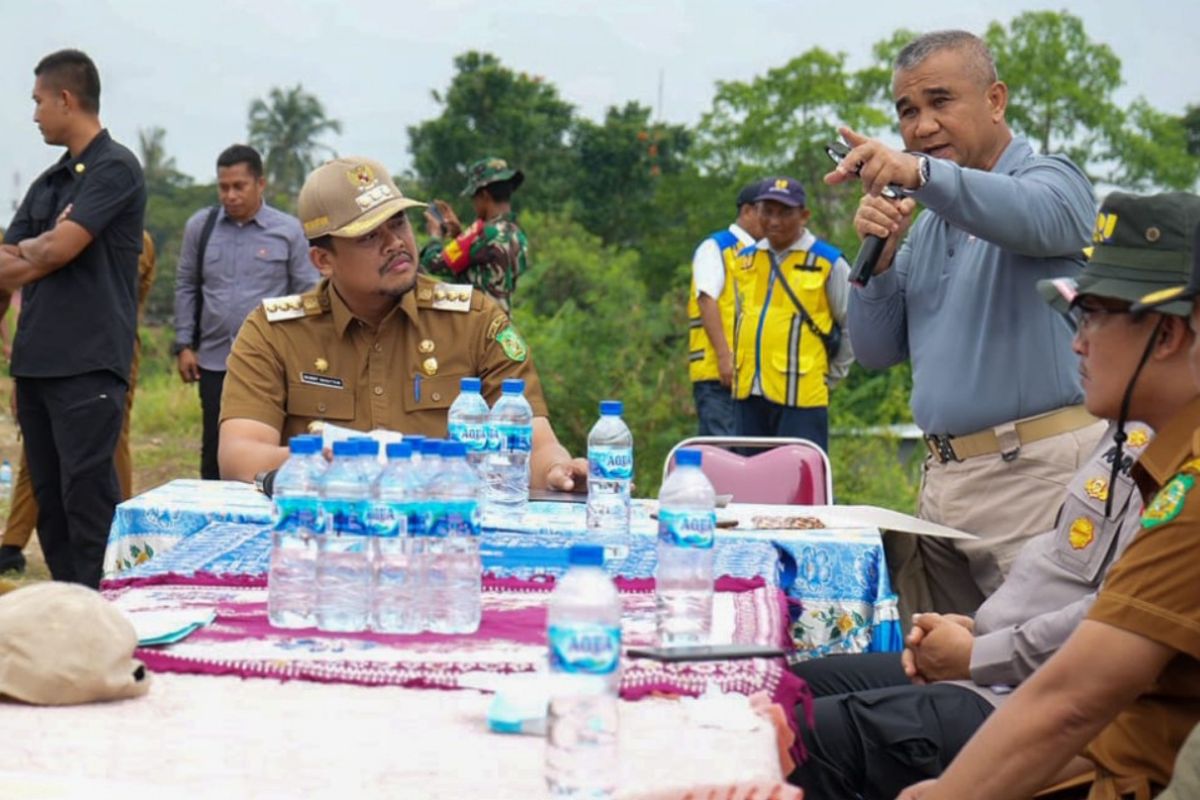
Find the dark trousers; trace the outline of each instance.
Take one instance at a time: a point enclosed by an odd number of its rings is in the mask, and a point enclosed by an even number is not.
[[[33,492],[38,505],[37,532],[53,579],[99,587],[104,555],[115,507],[122,497],[114,465],[114,451],[121,431],[127,387],[124,381],[111,372],[101,371],[58,378],[16,378],[17,410]]]
[[[760,396],[751,396],[735,402],[735,428],[737,436],[766,437],[798,437],[811,440],[828,453],[828,407],[792,407],[776,404]]]
[[[734,402],[730,389],[721,385],[718,380],[693,382],[693,393],[698,421],[698,436],[734,436]]]
[[[220,480],[218,460],[220,401],[226,372],[200,369],[199,389],[203,420],[200,477],[206,480]]]
[[[806,727],[802,707],[796,709],[808,758],[791,775],[788,780],[804,789],[805,800],[892,800],[908,785],[940,775],[991,713],[994,706],[972,690],[949,682],[915,686],[905,676],[896,653],[830,656],[794,665],[792,671],[807,682],[814,696],[814,726]]]

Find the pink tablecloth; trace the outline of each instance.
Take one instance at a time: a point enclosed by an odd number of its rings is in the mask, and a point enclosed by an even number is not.
[[[216,609],[216,621],[176,645],[140,649],[138,655],[152,671],[443,689],[462,688],[478,673],[536,672],[546,663],[545,616],[551,581],[485,580],[483,621],[478,633],[461,636],[326,633],[313,629],[294,631],[273,628],[267,623],[265,578],[200,575],[190,579],[174,576],[110,583],[105,594],[121,608],[132,611],[206,607]],[[632,700],[654,692],[699,696],[711,682],[725,691],[747,694],[763,690],[787,709],[807,700],[807,688],[791,674],[782,658],[665,665],[645,660],[623,661],[621,695]],[[714,600],[714,641],[791,646],[784,597],[778,589],[755,580],[721,579]],[[623,602],[623,639],[626,646],[642,646],[654,643],[654,600],[652,580],[617,580]]]

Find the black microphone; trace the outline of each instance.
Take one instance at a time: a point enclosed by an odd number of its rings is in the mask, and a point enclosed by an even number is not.
[[[880,237],[868,234],[864,238],[850,274],[850,282],[861,288],[866,286],[874,273],[886,241]]]

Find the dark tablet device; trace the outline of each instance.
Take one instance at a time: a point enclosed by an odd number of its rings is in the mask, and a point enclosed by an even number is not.
[[[734,660],[754,658],[776,658],[785,656],[787,652],[778,646],[746,644],[719,644],[711,645],[646,648],[629,648],[626,652],[630,658],[646,658],[666,663],[681,662],[727,660]]]
[[[529,493],[529,500],[534,501],[566,502],[573,503],[587,503],[587,494],[578,492],[566,492],[544,489],[531,489]]]

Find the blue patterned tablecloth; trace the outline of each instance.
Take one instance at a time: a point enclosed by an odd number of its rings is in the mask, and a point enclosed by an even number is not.
[[[902,647],[896,600],[889,582],[879,530],[868,528],[797,530],[755,530],[751,520],[758,515],[803,514],[805,510],[774,506],[736,505],[721,511],[721,516],[738,518],[738,527],[718,530],[716,553],[716,574],[740,577],[764,577],[779,584],[802,606],[792,630],[801,654],[808,657],[836,652],[893,651]],[[118,506],[106,553],[105,572],[107,578],[143,578],[172,573],[264,574],[269,564],[271,503],[247,484],[177,479]],[[581,503],[532,502],[520,521],[486,519],[482,547],[485,569],[498,575],[527,578],[535,574],[560,574],[564,567],[565,544],[575,540],[598,541],[606,546],[606,566],[624,577],[651,577],[654,570],[657,523],[651,516],[657,503],[641,500],[635,502],[630,533],[599,538],[586,531],[585,508]]]

